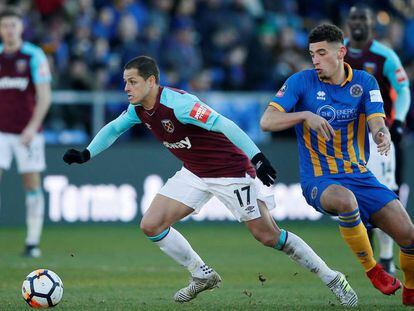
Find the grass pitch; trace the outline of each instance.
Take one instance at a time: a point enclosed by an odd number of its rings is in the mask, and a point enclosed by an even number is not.
[[[23,227],[12,227],[0,228],[0,310],[25,310],[29,308],[21,297],[21,284],[27,274],[36,268],[47,268],[57,272],[64,282],[64,295],[62,301],[54,310],[243,310],[343,310],[330,292],[316,276],[298,266],[282,253],[262,246],[252,238],[246,228],[239,224],[211,224],[185,223],[175,226],[187,238],[194,248],[207,263],[219,272],[223,279],[222,288],[200,294],[192,303],[180,304],[173,302],[172,297],[177,290],[187,284],[189,273],[165,255],[141,233],[137,226],[94,225],[46,226],[42,242],[43,257],[39,259],[27,259],[20,256],[25,234]],[[345,273],[359,297],[359,310],[406,310],[401,303],[401,290],[394,296],[384,296],[373,288],[354,257],[340,237],[336,224],[286,223],[283,227],[294,232],[310,244],[314,249],[331,267]],[[401,271],[397,274],[402,278]]]

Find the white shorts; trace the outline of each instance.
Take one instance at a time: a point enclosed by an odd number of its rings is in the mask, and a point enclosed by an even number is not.
[[[20,135],[0,132],[0,169],[10,169],[13,157],[14,156],[16,160],[17,169],[19,173],[25,173],[40,172],[44,171],[46,167],[45,162],[45,147],[44,136],[38,132],[28,147],[24,145],[20,142]]]
[[[263,201],[269,210],[275,208],[275,203],[273,195],[266,195],[260,194],[260,188],[265,186],[258,180],[256,180],[247,175],[243,178],[200,178],[185,168],[184,167],[167,181],[165,185],[160,189],[159,194],[163,195],[180,202],[195,210],[194,213],[198,213],[204,204],[208,202],[213,196],[217,197],[229,210],[239,222],[252,220],[261,217],[260,211],[258,205],[257,200]]]
[[[370,156],[369,160],[367,164],[368,169],[374,174],[378,181],[392,190],[397,190],[398,186],[395,179],[396,162],[395,155],[395,148],[393,143],[391,143],[391,147],[388,155],[380,155],[377,150],[377,146],[372,137],[372,134],[369,135],[370,149]]]

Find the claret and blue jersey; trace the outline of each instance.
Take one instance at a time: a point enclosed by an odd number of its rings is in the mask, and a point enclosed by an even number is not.
[[[382,99],[378,84],[373,76],[363,71],[353,69],[345,63],[346,79],[341,85],[334,85],[323,82],[319,79],[315,70],[305,70],[291,76],[273,98],[270,105],[283,112],[289,112],[310,111],[326,119],[335,130],[335,137],[327,141],[319,134],[313,130],[304,122],[296,125],[295,128],[298,139],[301,180],[322,176],[342,176],[346,174],[359,174],[367,172],[366,164],[369,157],[369,146],[367,121],[378,116],[385,117]]]

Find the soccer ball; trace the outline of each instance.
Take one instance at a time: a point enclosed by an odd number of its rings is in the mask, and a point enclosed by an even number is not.
[[[53,307],[57,305],[61,300],[63,295],[63,283],[59,276],[51,270],[43,269],[39,269],[30,273],[23,282],[22,287],[22,294],[24,299],[31,307],[38,308],[44,308]]]

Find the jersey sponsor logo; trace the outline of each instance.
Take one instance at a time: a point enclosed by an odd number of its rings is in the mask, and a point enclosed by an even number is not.
[[[318,91],[317,94],[317,99],[320,100],[326,100],[326,93],[323,91]]]
[[[329,105],[324,105],[317,110],[317,114],[322,117],[324,118],[330,123],[334,121],[341,122],[346,122],[351,121],[356,119],[358,115],[357,109],[355,108],[341,109],[336,109],[333,107]]]
[[[17,60],[15,65],[16,69],[16,70],[18,73],[22,73],[26,71],[27,67],[27,61],[24,59],[20,59],[18,60]]]
[[[188,137],[185,137],[185,138],[181,140],[178,142],[174,142],[172,143],[164,141],[163,144],[166,147],[170,149],[190,149],[191,147],[191,143]]]
[[[173,133],[174,131],[174,126],[173,122],[169,119],[163,119],[165,120],[161,120],[161,122],[165,130],[169,133]]]
[[[350,93],[352,97],[359,97],[363,94],[363,90],[362,86],[358,84],[355,84],[350,87]]]
[[[206,123],[211,113],[211,110],[197,102],[194,106],[190,113],[190,116],[195,119],[203,123]]]
[[[381,95],[380,90],[372,90],[369,92],[370,96],[370,101],[373,102],[383,102],[382,96]]]
[[[276,94],[275,96],[278,97],[283,97],[287,89],[287,84],[285,83],[279,90]]]
[[[0,89],[17,89],[21,91],[24,91],[27,87],[29,83],[29,82],[28,78],[19,77],[14,78],[10,77],[5,76],[7,77],[4,77],[0,78]]]
[[[404,81],[408,80],[408,78],[406,73],[404,69],[404,68],[401,67],[395,71],[395,74],[397,78],[397,82],[400,83]]]
[[[144,123],[149,130],[151,130],[151,125],[148,123]]]
[[[373,75],[376,73],[377,65],[375,63],[371,62],[365,62],[363,65],[363,69],[367,72]]]

